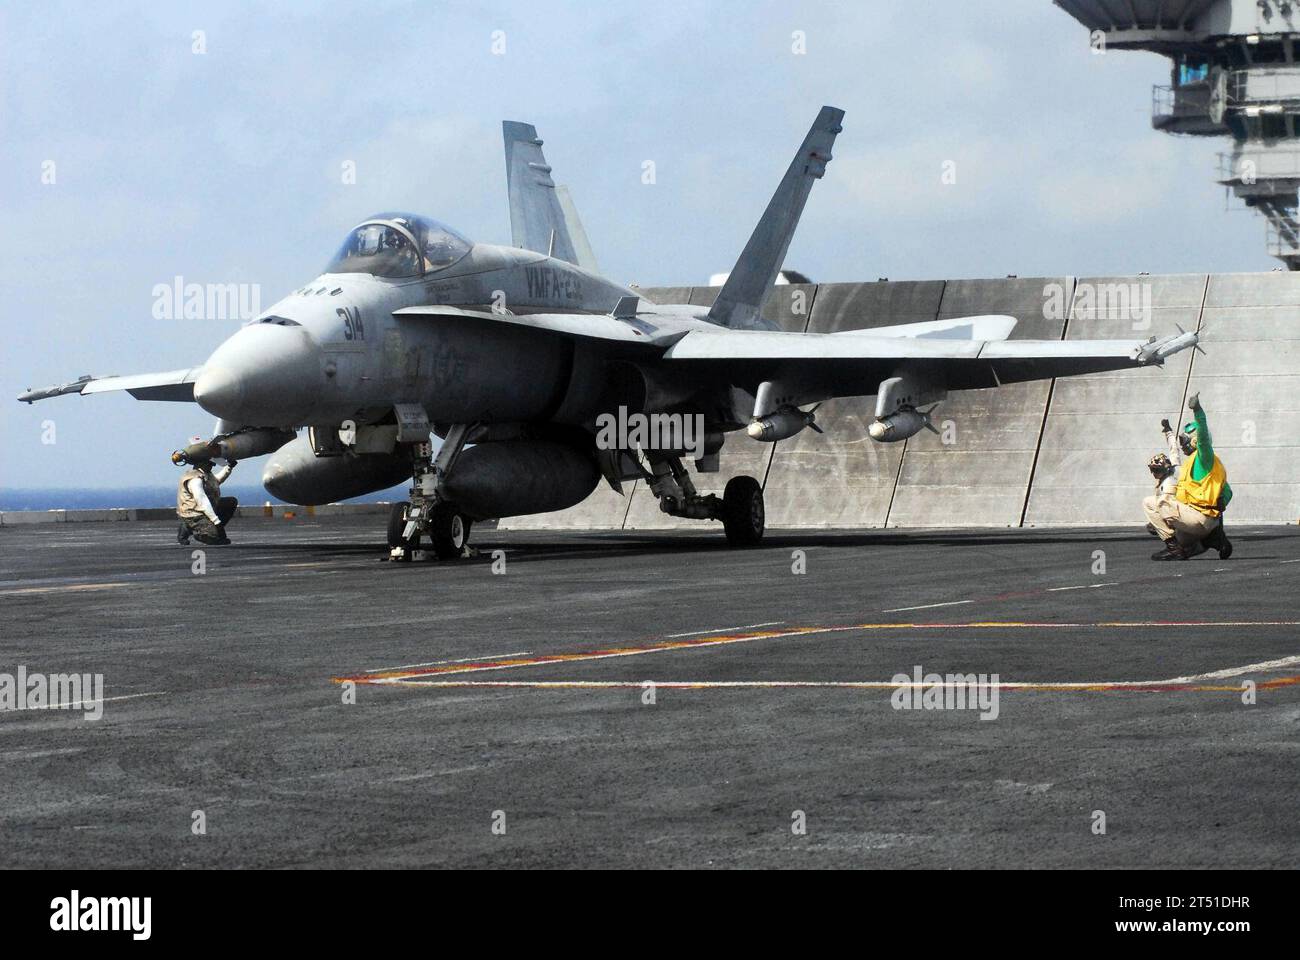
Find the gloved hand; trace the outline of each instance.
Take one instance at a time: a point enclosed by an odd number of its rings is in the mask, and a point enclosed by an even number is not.
[[[1172,428],[1168,419],[1162,419],[1161,424],[1161,428],[1163,433],[1167,434],[1172,432]]]
[[[232,470],[238,465],[238,461],[234,459],[229,459],[226,461],[228,467]]]
[[[1194,411],[1201,409],[1201,405],[1199,399],[1199,392],[1191,396],[1188,400],[1188,407]]]

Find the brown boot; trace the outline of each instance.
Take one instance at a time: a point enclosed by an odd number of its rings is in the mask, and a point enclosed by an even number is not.
[[[1176,540],[1171,538],[1165,542],[1163,548],[1152,555],[1151,559],[1154,561],[1185,561],[1189,559],[1188,553]]]

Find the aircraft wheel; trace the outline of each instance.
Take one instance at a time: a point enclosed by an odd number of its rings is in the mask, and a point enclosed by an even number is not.
[[[471,521],[457,510],[456,506],[446,503],[438,503],[433,508],[430,519],[430,539],[435,555],[441,560],[451,559],[460,557],[469,537]]]
[[[739,476],[730,480],[725,487],[723,498],[723,524],[728,543],[733,546],[751,546],[761,542],[765,527],[765,513],[763,491],[757,480],[748,476]]]
[[[410,506],[409,502],[404,501],[391,504],[387,530],[387,540],[389,548],[403,547],[409,550],[418,548],[420,540],[420,534],[418,529],[409,541],[402,539],[407,519],[407,511]]]

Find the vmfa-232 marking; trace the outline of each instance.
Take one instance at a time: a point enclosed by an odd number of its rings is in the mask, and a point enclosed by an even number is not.
[[[262,479],[270,492],[290,502],[312,504],[356,496],[412,478],[410,501],[395,505],[387,535],[394,558],[410,558],[426,538],[440,558],[460,555],[475,520],[564,509],[587,497],[602,477],[617,491],[627,479],[642,478],[668,514],[721,522],[732,544],[756,544],[764,531],[763,488],[753,477],[733,477],[721,496],[698,491],[681,449],[610,447],[596,423],[630,414],[690,416],[703,426],[703,439],[691,452],[697,475],[715,472],[726,436],[741,429],[760,442],[775,442],[815,426],[815,404],[836,396],[876,396],[872,440],[894,443],[926,427],[929,411],[951,391],[1153,364],[1196,343],[1195,333],[1142,341],[1009,341],[1015,318],[986,315],[829,334],[782,332],[761,315],[812,187],[825,171],[844,113],[827,106],[820,111],[712,306],[651,304],[599,274],[590,245],[564,188],[554,184],[534,127],[511,121],[504,127],[513,246],[477,244],[429,218],[405,213],[380,213],[353,228],[323,274],[239,330],[197,368],[126,377],[88,378],[20,396],[27,402],[57,395],[122,389],[141,399],[194,401],[219,418],[218,435],[242,456],[272,453]],[[308,428],[284,445],[286,428]],[[431,431],[444,441],[435,453]]]

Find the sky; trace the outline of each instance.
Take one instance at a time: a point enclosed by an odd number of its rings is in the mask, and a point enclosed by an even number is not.
[[[27,407],[11,399],[24,389],[92,375],[162,371],[199,365],[239,321],[156,318],[156,285],[255,283],[264,308],[317,275],[353,224],[380,210],[409,210],[441,219],[477,241],[510,243],[500,121],[524,120],[537,125],[557,181],[569,185],[604,274],[644,286],[701,284],[730,268],[821,104],[848,111],[827,175],[814,190],[785,264],[819,281],[1272,270],[1261,218],[1228,201],[1213,177],[1225,141],[1161,135],[1150,126],[1151,86],[1168,82],[1168,60],[1145,52],[1092,53],[1086,30],[1048,0],[629,2],[371,2],[363,3],[49,3],[0,6],[0,286],[4,343],[0,353],[0,488],[111,487],[175,483],[169,453],[193,435],[211,435],[213,420],[194,405],[137,402],[123,394],[59,398]]]

